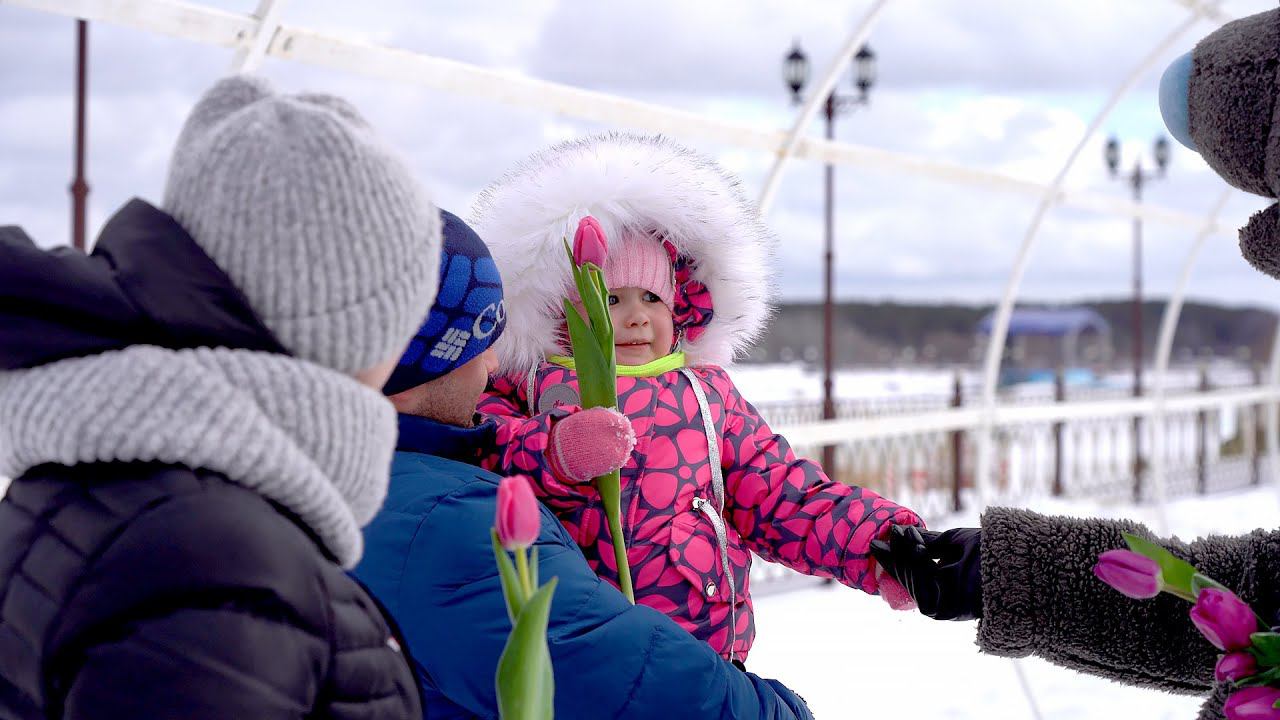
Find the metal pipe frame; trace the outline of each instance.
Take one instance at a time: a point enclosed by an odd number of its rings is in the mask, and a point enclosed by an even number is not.
[[[197,42],[236,49],[235,71],[252,71],[269,55],[402,82],[583,119],[688,137],[708,138],[737,147],[769,151],[777,156],[759,199],[766,211],[775,197],[786,164],[792,157],[826,163],[886,169],[952,183],[1038,196],[1039,202],[1013,263],[987,347],[984,366],[977,480],[980,499],[988,486],[991,463],[991,432],[996,413],[995,386],[1013,304],[1046,214],[1058,205],[1182,226],[1196,226],[1202,235],[1194,252],[1209,234],[1234,236],[1235,228],[1217,223],[1217,212],[1209,218],[1168,208],[1141,205],[1108,195],[1063,191],[1063,181],[1085,146],[1119,101],[1171,46],[1203,18],[1219,24],[1232,19],[1218,9],[1222,1],[1173,0],[1189,10],[1189,17],[1163,40],[1137,66],[1101,108],[1055,178],[1048,184],[858,145],[804,138],[804,132],[855,50],[861,46],[890,0],[878,0],[866,11],[828,67],[820,83],[788,132],[762,130],[711,119],[696,114],[530,78],[521,78],[454,61],[329,36],[279,23],[281,0],[261,0],[254,15],[239,15],[174,0],[0,0],[4,4],[86,19],[111,22]],[[1280,408],[1270,405],[1266,424],[1273,470],[1280,468]],[[1280,341],[1272,349],[1270,383],[1280,382]]]
[[[713,141],[720,144],[778,155],[787,146],[789,133],[721,121],[690,112],[484,68],[465,63],[362,42],[281,24],[268,43],[264,55],[428,88],[612,126]],[[1047,194],[1055,205],[1107,215],[1141,217],[1146,221],[1198,229],[1203,225],[1202,217],[1173,208],[1134,204],[1126,199],[1103,193],[1053,190],[1043,183],[915,155],[842,142],[802,137],[795,130],[795,147],[787,156],[808,161],[883,170],[947,183],[1044,198]],[[0,0],[0,4],[121,25],[180,39],[238,50],[258,39],[263,19],[170,0]],[[1219,225],[1213,232],[1234,238],[1235,226]]]
[[[804,103],[782,145],[761,190],[758,203],[761,216],[767,215],[780,185],[784,170],[788,162],[794,155],[806,131],[833,90],[857,50],[865,44],[873,27],[891,0],[876,0],[851,31],[840,51],[832,58],[816,88]]]
[[[1168,50],[1209,13],[1205,6],[1195,5],[1189,16],[1152,49],[1130,72],[1095,115],[1058,173],[1045,189],[1017,253],[992,326],[985,355],[981,404],[984,418],[978,437],[978,460],[975,475],[975,488],[980,506],[985,506],[989,498],[990,475],[993,460],[995,391],[1014,301],[1029,263],[1031,252],[1039,236],[1039,230],[1066,178],[1082,151],[1119,102]],[[1215,1],[1208,9],[1218,7]]]
[[[230,72],[235,74],[256,72],[260,67],[270,45],[279,30],[281,10],[285,0],[261,0],[253,16],[259,21],[250,40],[242,43],[236,51],[230,66]]]
[[[1163,312],[1158,336],[1152,382],[1152,394],[1155,405],[1152,417],[1152,458],[1150,478],[1156,513],[1155,531],[1160,535],[1168,534],[1167,500],[1164,455],[1166,416],[1167,373],[1171,355],[1173,342],[1193,268],[1210,234],[1209,230],[1233,193],[1228,186],[1220,195],[1207,215],[1206,226],[1195,238],[1186,256],[1173,292]]]

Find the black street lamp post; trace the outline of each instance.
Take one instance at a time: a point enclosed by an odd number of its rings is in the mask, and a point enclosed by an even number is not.
[[[825,240],[824,273],[823,348],[823,419],[828,420],[836,418],[833,388],[834,267],[834,166],[828,162],[825,167]],[[854,84],[858,92],[854,95],[839,95],[834,89],[828,94],[825,104],[825,139],[834,139],[834,120],[839,112],[868,104],[870,90],[876,79],[876,59],[874,54],[865,44],[856,54],[854,60],[855,67]],[[793,102],[799,104],[803,99],[803,89],[808,80],[809,72],[808,60],[797,41],[784,60],[783,69],[784,79],[791,91]],[[823,465],[828,474],[834,474],[834,446],[824,446],[823,451]]]
[[[1125,177],[1120,174],[1121,155],[1119,140],[1113,136],[1107,142],[1105,149],[1105,159],[1112,178],[1121,177],[1129,183],[1135,204],[1141,204],[1144,184],[1165,177],[1170,157],[1170,146],[1166,137],[1160,136],[1154,142],[1153,151],[1156,167],[1156,172],[1143,171],[1141,157],[1135,158],[1132,170]],[[1142,221],[1140,215],[1133,218],[1133,245],[1132,276],[1133,292],[1131,318],[1133,342],[1133,396],[1140,397],[1143,393],[1142,385],[1143,349],[1142,285]],[[1141,417],[1135,414],[1132,431],[1133,453],[1134,500],[1140,500],[1142,486],[1143,464],[1140,439]]]

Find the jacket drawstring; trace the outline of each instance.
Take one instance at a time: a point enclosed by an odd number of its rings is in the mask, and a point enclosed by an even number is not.
[[[729,656],[730,662],[736,659],[734,648],[736,641],[736,587],[729,556],[727,530],[724,522],[725,488],[718,435],[711,417],[709,403],[700,381],[691,369],[682,367],[680,371],[690,383],[698,404],[705,435],[708,443],[708,456],[712,477],[712,488],[715,499],[715,507],[702,498],[694,498],[693,507],[705,515],[712,524],[715,531],[722,569],[728,585],[730,609]],[[716,589],[710,585],[703,590],[708,595],[713,595]]]

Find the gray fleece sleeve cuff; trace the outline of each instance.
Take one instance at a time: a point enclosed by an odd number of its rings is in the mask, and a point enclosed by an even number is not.
[[[1130,684],[1156,687],[1178,693],[1204,693],[1210,689],[1216,650],[1197,633],[1189,619],[1189,603],[1168,595],[1142,601],[1129,599],[1098,580],[1091,571],[1100,552],[1125,546],[1120,531],[1131,531],[1150,537],[1148,530],[1132,522],[1043,516],[1032,512],[1006,508],[992,508],[982,516],[982,570],[984,616],[979,625],[978,644],[985,653],[1014,657],[1035,655],[1063,666]],[[1194,561],[1187,546],[1175,541],[1163,543],[1176,554]]]

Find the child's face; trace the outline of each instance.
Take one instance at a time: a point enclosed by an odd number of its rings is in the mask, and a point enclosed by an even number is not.
[[[609,308],[615,333],[616,360],[619,365],[643,365],[670,353],[674,336],[672,315],[670,311],[658,296],[647,290],[635,287],[611,289]]]

